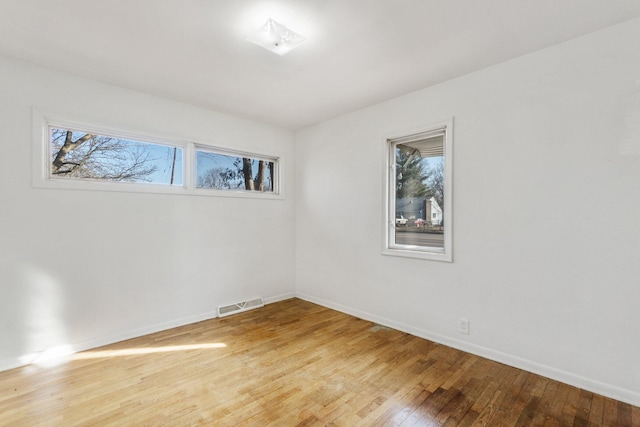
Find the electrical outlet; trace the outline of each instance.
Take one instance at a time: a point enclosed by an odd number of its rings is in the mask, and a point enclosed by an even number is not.
[[[469,335],[470,331],[470,323],[468,319],[460,318],[459,321],[459,325],[458,332],[462,334]]]

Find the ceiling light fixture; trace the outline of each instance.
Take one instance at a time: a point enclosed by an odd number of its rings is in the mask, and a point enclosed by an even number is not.
[[[283,25],[269,18],[265,24],[257,31],[254,34],[246,39],[272,52],[282,56],[305,41],[306,38],[294,32]]]

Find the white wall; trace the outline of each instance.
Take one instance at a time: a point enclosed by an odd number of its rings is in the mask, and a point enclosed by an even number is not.
[[[84,348],[214,316],[217,305],[259,295],[271,300],[295,295],[292,161],[284,171],[286,199],[272,200],[42,189],[31,186],[32,106],[98,120],[121,127],[191,141],[209,142],[214,145],[283,155],[285,160],[293,158],[293,132],[275,128],[22,63],[0,58],[0,142],[2,157],[0,183],[0,369],[18,365],[22,356],[60,345]]]
[[[296,137],[296,273],[298,296],[639,405],[640,401],[640,91],[640,19],[626,23],[299,131]],[[454,116],[453,263],[382,256],[383,138]],[[457,333],[458,318],[470,319],[470,336]]]

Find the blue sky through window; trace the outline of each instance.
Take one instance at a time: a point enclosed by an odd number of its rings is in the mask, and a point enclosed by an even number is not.
[[[52,127],[50,131],[50,142],[52,159],[51,176],[58,178],[64,178],[87,179],[144,183],[179,186],[183,186],[183,148],[136,140],[67,129]]]

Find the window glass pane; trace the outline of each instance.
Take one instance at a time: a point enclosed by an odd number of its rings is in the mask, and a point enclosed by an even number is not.
[[[394,240],[392,244],[396,246],[405,246],[444,249],[444,229],[445,225],[443,220],[444,198],[444,134],[419,139],[402,142],[397,142],[393,145],[395,156],[395,223],[395,231],[392,235]]]
[[[208,188],[218,190],[224,190],[270,192],[274,192],[275,174],[275,160],[258,159],[241,155],[225,154],[202,150],[196,150],[196,188]]]
[[[50,127],[50,151],[51,155],[50,174],[51,178],[65,178],[85,180],[98,180],[122,182],[149,183],[178,186],[183,186],[182,158],[184,153],[181,147],[170,146],[75,130]]]

